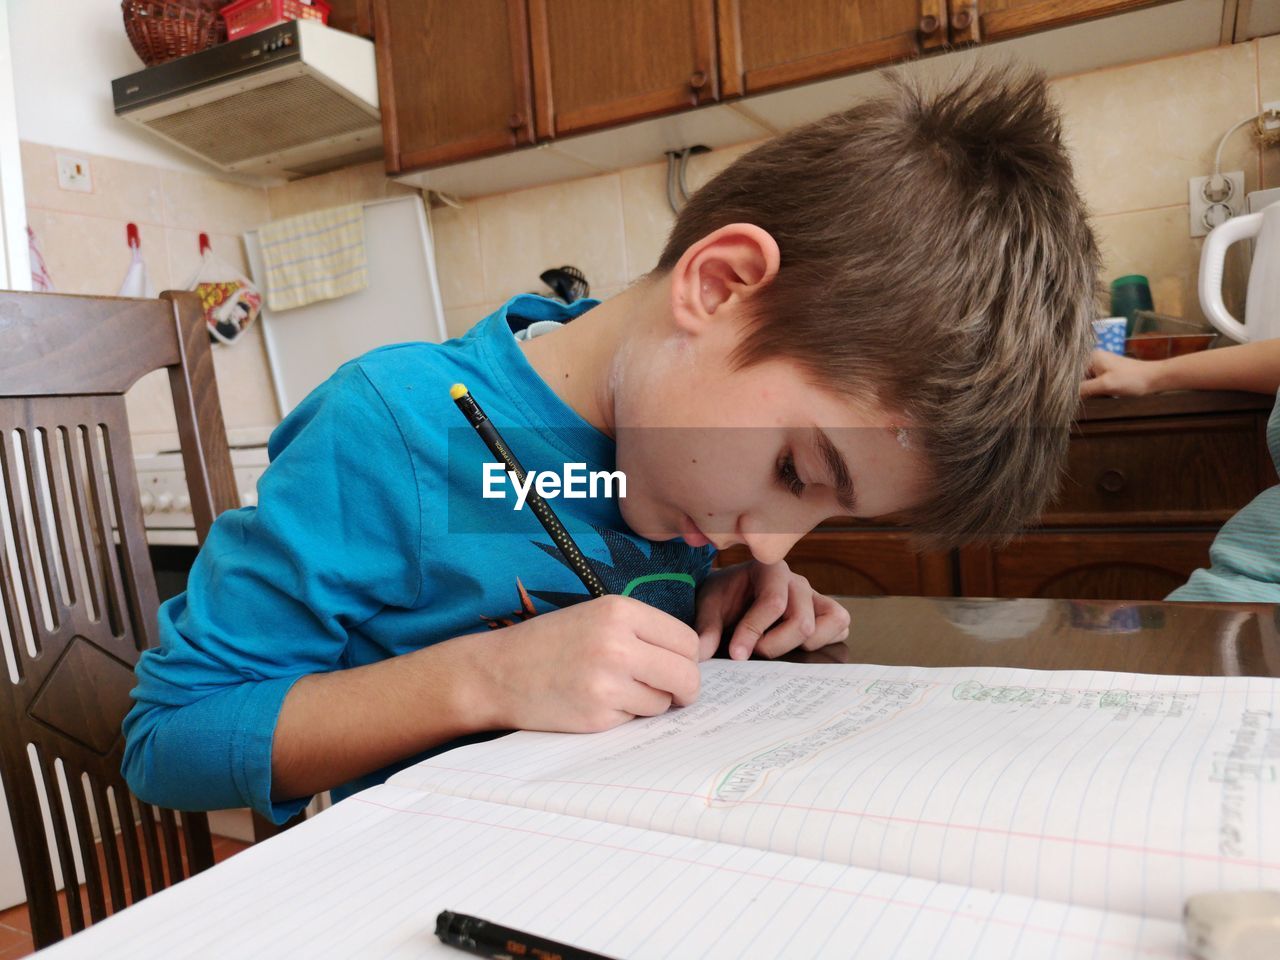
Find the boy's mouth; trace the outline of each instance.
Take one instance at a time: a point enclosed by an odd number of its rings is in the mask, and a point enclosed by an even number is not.
[[[688,546],[696,548],[708,545],[711,541],[698,527],[689,515],[683,514],[680,523],[680,536]]]

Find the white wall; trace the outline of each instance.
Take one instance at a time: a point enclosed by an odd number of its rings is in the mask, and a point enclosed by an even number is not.
[[[7,5],[14,75],[17,88],[17,118],[19,139],[180,170],[210,174],[211,169],[114,115],[110,80],[144,68],[125,34],[120,3],[115,0],[0,0]]]

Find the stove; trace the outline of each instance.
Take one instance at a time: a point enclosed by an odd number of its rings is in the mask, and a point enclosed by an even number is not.
[[[196,546],[197,540],[181,453],[174,451],[135,455],[141,503],[148,544],[162,546]],[[232,464],[241,506],[254,506],[257,502],[257,483],[268,464],[267,447],[263,444],[247,446],[234,446],[230,449]]]

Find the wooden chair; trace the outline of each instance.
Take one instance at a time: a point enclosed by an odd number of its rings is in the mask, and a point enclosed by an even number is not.
[[[124,743],[121,730],[140,650],[156,643],[157,592],[147,548],[123,393],[145,373],[167,368],[197,535],[202,543],[215,515],[238,504],[205,323],[194,294],[165,292],[157,301],[0,292],[0,648],[0,768],[22,867],[35,945],[40,948],[65,936],[50,845],[65,883],[66,922],[72,932],[213,863],[207,816],[159,809],[133,798],[119,772]],[[77,859],[84,873],[88,919],[77,888]],[[94,840],[94,824],[103,841],[99,857]],[[41,813],[41,797],[47,798],[48,819]]]

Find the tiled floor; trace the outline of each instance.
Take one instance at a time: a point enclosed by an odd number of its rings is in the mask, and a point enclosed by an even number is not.
[[[12,960],[30,955],[34,952],[29,919],[26,904],[21,904],[0,912],[0,960]],[[249,844],[233,839],[214,835],[212,844],[215,863],[219,862],[246,848]],[[62,902],[65,916],[65,893],[59,892],[59,898]],[[85,895],[82,887],[81,894],[83,900]]]

